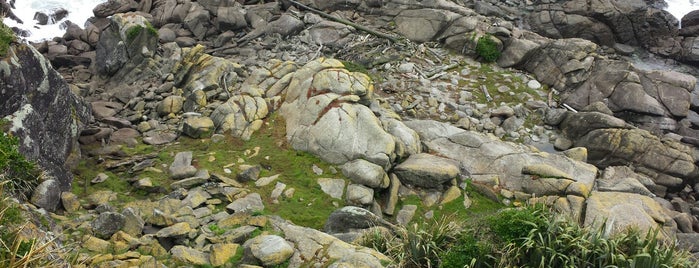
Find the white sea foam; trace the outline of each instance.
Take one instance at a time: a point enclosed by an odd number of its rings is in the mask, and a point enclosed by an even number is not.
[[[678,21],[682,19],[683,16],[692,11],[699,9],[699,0],[665,0],[668,6],[665,10],[672,14]]]
[[[32,41],[37,41],[45,39],[50,39],[57,36],[62,36],[65,30],[60,28],[61,22],[68,20],[82,27],[87,19],[93,16],[92,9],[99,4],[107,0],[16,0],[14,12],[24,23],[20,24],[6,17],[3,22],[10,27],[18,27],[30,31],[32,35],[26,39]],[[69,11],[68,16],[62,20],[51,25],[36,25],[37,21],[33,19],[36,12],[41,11],[49,14],[54,10],[60,9],[60,7]]]

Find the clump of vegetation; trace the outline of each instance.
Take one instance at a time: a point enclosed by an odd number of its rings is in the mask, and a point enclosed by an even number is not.
[[[25,200],[32,192],[38,183],[38,178],[41,172],[33,162],[27,160],[19,151],[19,139],[9,133],[3,132],[0,133],[0,182],[6,182],[5,189],[18,198]],[[0,125],[4,124],[0,121]]]
[[[547,219],[550,218],[549,212],[544,209],[535,207],[528,207],[524,208],[514,208],[506,209],[498,213],[487,218],[490,228],[495,235],[506,243],[520,244],[522,242],[522,238],[527,236],[533,230],[542,229],[546,227]]]
[[[441,262],[440,257],[444,254],[451,244],[458,240],[459,235],[462,231],[461,226],[457,225],[450,217],[443,217],[421,224],[416,224],[406,227],[399,227],[395,232],[397,236],[387,237],[382,232],[376,231],[365,236],[362,242],[364,246],[371,247],[385,254],[395,260],[399,267],[419,268],[420,267],[440,267]]]
[[[142,26],[138,25],[137,25],[130,28],[126,31],[126,36],[129,41],[133,40],[142,32],[143,28]]]
[[[501,55],[497,42],[493,39],[494,37],[488,34],[480,37],[477,41],[476,48],[476,52],[484,61],[489,62],[493,62],[497,60]]]
[[[5,56],[9,47],[12,42],[16,41],[16,37],[12,29],[10,28],[0,21],[0,56]]]
[[[556,215],[543,206],[533,206],[516,209],[506,209],[480,220],[481,224],[473,225],[461,219],[454,220],[445,218],[424,224],[399,229],[394,237],[368,234],[362,244],[372,247],[394,259],[399,267],[576,267],[695,267],[696,264],[687,251],[678,250],[675,245],[664,243],[658,238],[658,229],[643,233],[633,228],[612,236],[605,233],[606,225],[584,227],[564,216]]]
[[[20,208],[5,195],[4,186],[9,183],[5,181],[0,183],[0,267],[8,267],[8,268],[50,266],[53,258],[50,258],[51,253],[49,247],[53,241],[41,244],[35,239],[23,239],[18,235],[24,227],[24,221]]]

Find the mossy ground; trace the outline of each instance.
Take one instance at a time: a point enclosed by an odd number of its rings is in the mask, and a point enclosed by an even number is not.
[[[266,208],[261,213],[267,215],[278,215],[299,225],[318,229],[322,229],[327,218],[334,210],[345,205],[345,200],[331,198],[323,192],[317,182],[318,178],[340,178],[350,182],[335,167],[308,153],[294,150],[286,141],[285,123],[280,116],[275,115],[267,118],[264,126],[247,141],[226,135],[223,141],[214,143],[209,139],[195,139],[180,137],[177,142],[166,146],[153,146],[141,144],[135,147],[123,147],[121,151],[130,156],[156,154],[154,168],[130,175],[126,170],[106,170],[107,161],[99,164],[94,158],[84,158],[74,172],[76,176],[73,186],[73,193],[83,198],[98,191],[109,190],[117,193],[118,199],[113,204],[120,205],[142,199],[155,200],[161,197],[163,193],[149,193],[142,190],[137,190],[126,180],[130,178],[150,178],[154,185],[163,187],[167,193],[172,190],[169,185],[173,182],[167,173],[167,166],[172,163],[176,152],[193,151],[193,165],[199,169],[206,169],[210,172],[234,178],[241,164],[248,165],[261,165],[262,169],[260,178],[279,174],[277,181],[261,187],[255,186],[254,182],[249,182],[246,186],[250,191],[260,193]],[[463,196],[447,204],[424,207],[417,195],[403,197],[397,207],[407,204],[419,205],[416,217],[420,217],[429,210],[433,210],[435,217],[453,214],[456,218],[468,220],[496,211],[501,205],[468,188],[467,193],[473,203],[469,210],[463,207]],[[287,189],[293,188],[295,191],[292,197],[281,196],[276,202],[269,197],[277,182],[285,183]],[[101,183],[95,184],[89,183],[99,173],[105,173],[109,178]],[[324,174],[318,175],[313,172],[314,165],[323,170]],[[217,210],[224,210],[226,204],[218,205]],[[232,173],[226,174],[223,169],[229,169]]]

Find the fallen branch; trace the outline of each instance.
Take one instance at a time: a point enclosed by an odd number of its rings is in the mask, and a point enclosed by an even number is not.
[[[345,19],[339,18],[327,13],[317,9],[305,5],[297,1],[291,0],[284,0],[290,3],[296,7],[300,9],[309,11],[327,19],[347,25],[352,27],[358,30],[363,31],[376,36],[387,39],[395,43],[399,41],[399,38],[373,30],[361,25],[357,24]]]
[[[493,102],[491,101],[493,100],[487,89],[486,85],[481,85],[481,89],[483,92],[487,101],[489,102]]]

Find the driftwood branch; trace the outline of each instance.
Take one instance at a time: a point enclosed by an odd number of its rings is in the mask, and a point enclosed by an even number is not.
[[[375,36],[387,39],[395,43],[399,41],[399,38],[383,33],[376,31],[361,25],[355,23],[348,20],[337,17],[317,9],[305,5],[297,1],[291,0],[285,0],[301,10],[305,10],[316,14],[327,19],[350,26],[358,30],[366,32]]]

